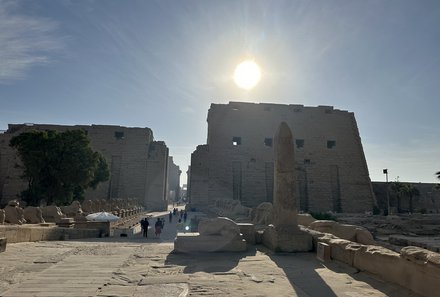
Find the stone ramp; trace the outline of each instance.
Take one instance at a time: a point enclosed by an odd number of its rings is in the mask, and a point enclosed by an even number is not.
[[[62,261],[50,267],[28,279],[22,283],[18,284],[13,288],[1,294],[2,297],[43,296],[96,296],[98,292],[111,278],[113,273],[124,261],[125,257],[111,257],[110,261],[108,255],[103,255],[88,257],[86,262],[83,255],[73,255],[67,257]]]

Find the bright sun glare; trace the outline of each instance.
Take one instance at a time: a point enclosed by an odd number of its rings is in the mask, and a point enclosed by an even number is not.
[[[261,78],[261,71],[259,66],[252,60],[246,60],[237,65],[234,72],[234,81],[238,87],[249,90],[257,85]]]

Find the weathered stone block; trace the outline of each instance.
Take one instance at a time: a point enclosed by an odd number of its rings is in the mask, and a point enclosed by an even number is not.
[[[349,248],[349,245],[353,243],[349,241],[341,239],[330,239],[328,242],[331,248],[331,258],[352,266],[354,261],[355,249],[351,248]]]
[[[317,247],[317,259],[324,262],[326,261],[330,261],[331,259],[331,247],[327,244],[322,242],[318,242]]]
[[[314,218],[309,214],[298,214],[297,220],[298,218],[298,224],[306,227],[308,226],[315,221],[317,220]]]
[[[1,237],[0,240],[0,252],[4,252],[6,250],[7,238],[3,237]]]
[[[313,250],[313,245],[312,236],[306,232],[298,229],[287,231],[289,230],[280,231],[276,229],[273,225],[269,225],[264,231],[262,240],[264,245],[274,251],[279,252],[304,252]]]
[[[380,276],[386,280],[396,283],[400,283],[400,279],[404,279],[403,274],[400,256],[399,254],[395,252],[379,246],[363,246],[356,251],[353,263],[353,266],[357,268],[362,271],[366,271]]]
[[[69,228],[73,228],[74,224],[74,218],[60,218],[58,222],[56,224],[60,227]]]

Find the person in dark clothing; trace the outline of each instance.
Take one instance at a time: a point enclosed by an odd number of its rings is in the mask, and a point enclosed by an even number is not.
[[[143,237],[148,237],[148,231],[149,223],[148,218],[145,218],[140,221],[142,222],[140,222],[143,233]]]
[[[187,220],[187,212],[185,211],[183,215],[183,221],[186,222]]]
[[[172,220],[173,214],[171,210],[169,213],[169,221],[171,224]]]
[[[155,235],[159,237],[160,237],[160,235],[162,231],[163,226],[162,221],[160,218],[157,218],[157,221],[155,223]]]

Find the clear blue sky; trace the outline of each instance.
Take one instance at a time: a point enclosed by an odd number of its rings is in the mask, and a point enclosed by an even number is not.
[[[415,0],[276,1],[212,1],[208,0],[188,1],[122,1],[102,0],[88,1],[74,0],[0,1],[0,129],[6,129],[8,123],[97,124],[149,127],[154,131],[155,140],[165,140],[177,164],[185,172],[190,161],[190,155],[197,145],[206,143],[207,126],[206,119],[210,103],[226,103],[230,101],[266,102],[288,104],[303,104],[308,106],[331,105],[338,109],[353,111],[356,116],[372,180],[384,180],[382,168],[389,168],[389,180],[436,182],[434,173],[440,170],[440,139],[439,134],[440,88],[440,1]],[[236,87],[231,78],[235,65],[248,56],[253,58],[262,66],[263,74],[260,84],[251,91],[244,91]]]

